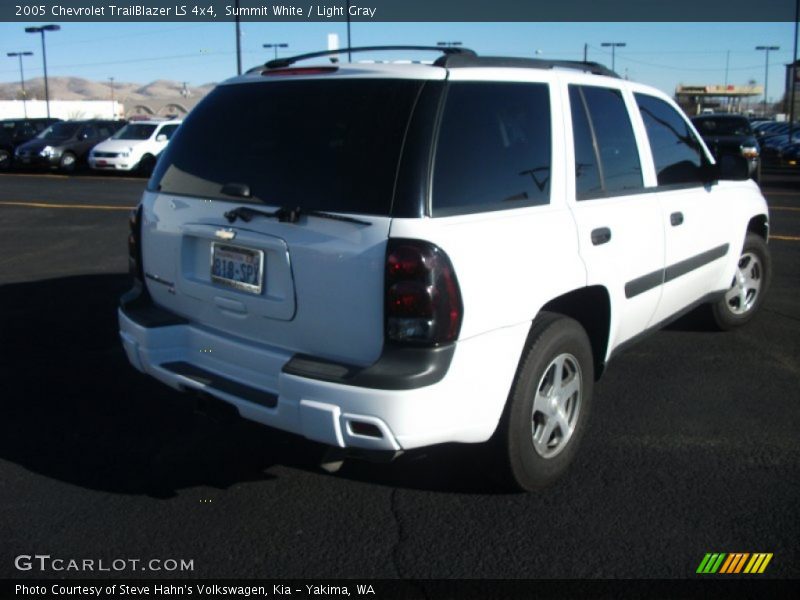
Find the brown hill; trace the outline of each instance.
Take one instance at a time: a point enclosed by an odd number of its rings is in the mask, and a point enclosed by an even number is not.
[[[100,82],[74,77],[48,77],[48,83],[50,100],[110,100],[111,96],[110,81]],[[182,98],[185,93],[183,83],[169,80],[157,80],[145,85],[114,81],[114,98],[120,102],[141,101],[153,98]],[[25,85],[28,98],[44,99],[44,86],[43,77],[26,80]],[[0,100],[11,100],[20,97],[20,82],[0,83]],[[198,98],[208,93],[216,84],[212,83],[201,86],[186,86],[189,97]]]

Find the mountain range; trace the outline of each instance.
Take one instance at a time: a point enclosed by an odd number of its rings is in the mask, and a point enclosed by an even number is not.
[[[153,99],[182,98],[187,91],[190,98],[200,98],[209,92],[216,84],[210,83],[200,86],[186,86],[185,90],[182,82],[166,80],[157,80],[144,85],[137,83],[113,82],[114,99],[123,103]],[[111,81],[100,82],[74,77],[48,77],[49,96],[51,100],[111,100]],[[24,82],[28,99],[44,99],[44,78],[34,78]],[[20,98],[20,82],[0,83],[0,100],[11,100]]]

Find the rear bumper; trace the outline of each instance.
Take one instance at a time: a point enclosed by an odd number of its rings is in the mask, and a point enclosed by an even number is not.
[[[507,328],[457,343],[437,358],[445,366],[439,377],[432,377],[422,369],[412,369],[402,360],[395,364],[401,380],[413,371],[410,384],[389,389],[369,386],[384,384],[392,362],[344,373],[341,365],[297,356],[269,346],[252,344],[193,324],[152,307],[132,308],[124,306],[119,311],[120,336],[129,360],[139,370],[178,390],[205,392],[235,406],[242,417],[337,447],[396,451],[447,442],[480,442],[489,439],[500,417],[530,324]],[[380,365],[377,379],[373,367]],[[429,367],[434,372],[442,365]]]

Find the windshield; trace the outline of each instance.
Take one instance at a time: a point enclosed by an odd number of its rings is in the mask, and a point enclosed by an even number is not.
[[[66,123],[65,122],[53,124],[36,137],[40,139],[49,140],[56,140],[69,139],[76,133],[80,126],[80,123]]]
[[[693,121],[699,132],[703,135],[724,135],[747,136],[752,135],[752,130],[749,121],[744,118],[739,119],[735,118],[706,118]]]
[[[128,124],[112,136],[112,139],[133,140],[146,140],[150,138],[157,126],[153,124]]]
[[[229,183],[246,185],[252,193],[252,199],[274,206],[383,215],[389,215],[402,142],[415,100],[423,82],[416,80],[371,80],[342,79],[269,82],[255,84],[219,86],[198,105],[175,133],[152,178],[151,185],[165,192],[240,202],[242,199],[221,194],[222,187]]]

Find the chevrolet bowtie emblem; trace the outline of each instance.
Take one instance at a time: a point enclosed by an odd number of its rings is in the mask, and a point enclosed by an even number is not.
[[[220,229],[215,232],[215,236],[220,239],[225,240],[231,240],[235,238],[236,234],[235,232],[229,229]]]

